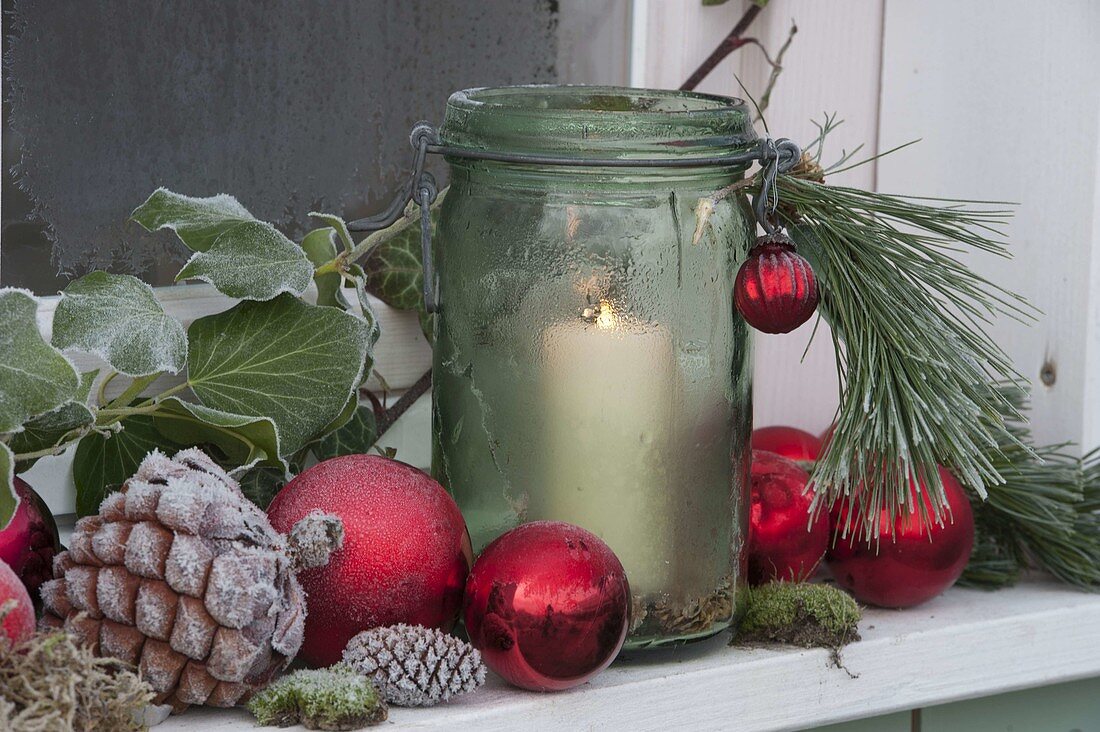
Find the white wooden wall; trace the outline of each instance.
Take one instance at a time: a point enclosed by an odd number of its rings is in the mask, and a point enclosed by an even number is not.
[[[774,52],[786,37],[792,18],[799,28],[767,115],[772,134],[805,141],[815,136],[809,120],[834,111],[847,122],[834,136],[835,152],[864,142],[868,154],[920,137],[920,145],[834,179],[838,182],[918,195],[1018,201],[1020,205],[1009,232],[1015,259],[975,258],[972,265],[989,278],[1028,297],[1045,314],[1031,327],[1002,319],[991,332],[1014,359],[1018,370],[1033,382],[1033,426],[1039,440],[1073,440],[1088,446],[1100,444],[1100,89],[1100,2],[1081,0],[1044,4],[1026,0],[772,0],[748,32]],[[757,336],[756,424],[791,424],[817,431],[828,425],[836,405],[836,381],[830,341],[820,333],[805,360],[799,362],[811,325],[787,336]],[[744,13],[745,2],[704,8],[698,0],[635,0],[635,44],[632,83],[639,86],[676,87],[698,64]],[[769,71],[757,48],[743,47],[716,69],[699,89],[738,95],[737,75],[753,95],[761,93]],[[1040,383],[1040,371],[1049,361],[1057,377],[1051,386]]]

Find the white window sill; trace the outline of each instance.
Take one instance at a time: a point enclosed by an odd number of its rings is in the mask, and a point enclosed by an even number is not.
[[[829,651],[782,648],[741,649],[725,647],[727,635],[681,649],[652,652],[621,660],[589,684],[566,693],[538,694],[513,689],[492,676],[483,690],[431,709],[390,708],[389,726],[413,729],[477,729],[483,731],[529,729],[685,729],[792,730],[1100,675],[1100,597],[1035,580],[1013,589],[989,593],[957,588],[918,608],[905,611],[868,610],[859,629],[864,639],[845,648],[840,656],[848,672],[831,665]],[[161,732],[252,730],[255,722],[246,711],[202,708],[172,718],[155,729]]]

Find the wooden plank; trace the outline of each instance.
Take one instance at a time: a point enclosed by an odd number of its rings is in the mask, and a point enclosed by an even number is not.
[[[390,724],[399,729],[476,729],[480,730],[553,729],[689,729],[792,730],[1100,675],[1100,597],[1045,583],[1031,583],[994,593],[956,589],[918,608],[906,611],[868,610],[861,626],[863,640],[845,648],[841,657],[847,672],[833,666],[828,650],[727,648],[724,637],[670,651],[647,652],[621,660],[589,684],[566,693],[538,694],[511,689],[494,675],[483,690],[433,709],[390,709]],[[172,719],[157,729],[167,732],[248,730],[254,723],[246,712],[202,709]]]
[[[929,0],[918,3],[889,0],[886,5],[880,137],[883,148],[916,138],[924,138],[915,149],[884,158],[879,165],[879,188],[921,195],[1017,201],[1016,216],[1007,230],[1015,257],[1012,261],[976,255],[969,262],[987,278],[1025,296],[1045,314],[1031,327],[1001,318],[990,331],[1033,385],[1032,423],[1038,440],[1100,442],[1100,202],[1100,91],[1095,78],[1100,65],[1100,4],[1086,0],[1068,0],[1049,13],[1024,0]],[[1057,373],[1054,385],[1044,386],[1039,375],[1048,361]]]

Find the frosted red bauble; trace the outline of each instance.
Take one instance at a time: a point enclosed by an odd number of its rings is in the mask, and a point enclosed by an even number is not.
[[[19,576],[35,603],[39,603],[39,585],[52,578],[52,563],[54,555],[60,551],[58,531],[52,514],[37,493],[25,481],[16,477],[13,486],[19,503],[8,525],[0,530],[0,561],[4,562]]]
[[[333,554],[327,566],[304,571],[297,576],[307,594],[307,616],[304,642],[298,658],[313,666],[328,666],[340,660],[346,643],[357,633],[371,628],[402,623],[449,630],[456,621],[472,556],[470,541],[462,515],[451,496],[430,476],[404,463],[373,455],[353,455],[330,459],[305,470],[281,490],[267,509],[274,528],[283,532],[315,508],[338,515],[344,523],[344,547]]]
[[[471,572],[465,592],[464,621],[471,641],[491,669],[516,686],[535,691],[562,691],[586,682],[609,665],[621,649],[627,633],[630,613],[630,593],[623,566],[609,547],[594,534],[568,523],[542,521],[522,525],[496,539],[482,552]]]
[[[827,556],[827,564],[838,584],[852,593],[859,602],[891,608],[911,607],[932,599],[954,584],[966,567],[974,543],[974,521],[969,501],[963,488],[949,472],[941,467],[939,471],[950,510],[941,525],[924,528],[917,513],[908,513],[896,518],[892,524],[885,510],[880,517],[880,539],[869,544],[858,532],[849,529],[847,538],[836,536]],[[837,527],[843,527],[849,523],[848,510],[840,509],[836,514]],[[922,491],[925,507],[930,506],[926,494]]]
[[[748,557],[748,577],[750,584],[757,585],[775,580],[803,581],[812,575],[825,555],[829,542],[829,517],[824,512],[811,522],[812,492],[807,491],[809,475],[790,460],[773,453],[754,449],[752,453],[750,523]]]
[[[7,639],[0,639],[0,652],[6,651],[5,646],[27,640],[35,631],[35,610],[30,596],[22,581],[7,563],[0,561],[0,609],[6,610],[7,613],[0,622],[0,628]],[[11,605],[7,606],[10,600]]]
[[[772,426],[755,429],[752,433],[751,440],[752,450],[762,450],[777,454],[790,460],[799,461],[816,461],[822,450],[822,440],[813,434],[794,427],[782,426]]]
[[[796,252],[792,243],[784,235],[761,237],[750,251],[737,274],[734,287],[735,306],[749,325],[762,332],[774,334],[790,332],[806,322],[817,308],[818,292],[814,273],[808,261]]]

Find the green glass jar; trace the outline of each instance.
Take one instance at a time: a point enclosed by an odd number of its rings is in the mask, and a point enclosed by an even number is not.
[[[743,178],[744,162],[687,168],[663,167],[612,168],[485,161],[450,156],[451,186],[444,202],[434,247],[440,302],[434,349],[434,474],[452,492],[467,520],[475,550],[522,522],[547,519],[576,523],[605,539],[626,568],[634,602],[628,649],[703,638],[730,626],[735,614],[735,589],[743,582],[751,416],[751,340],[731,301],[735,273],[753,238],[752,214],[739,191],[715,195]],[[740,100],[692,93],[596,87],[511,87],[457,92],[449,100],[441,135],[444,146],[508,154],[605,159],[678,159],[741,154],[756,142],[747,108]]]

